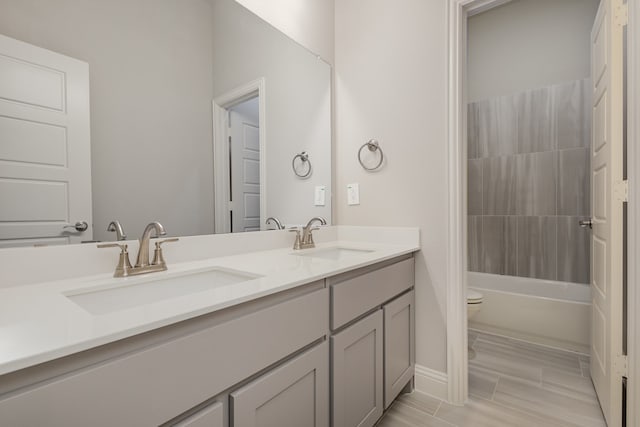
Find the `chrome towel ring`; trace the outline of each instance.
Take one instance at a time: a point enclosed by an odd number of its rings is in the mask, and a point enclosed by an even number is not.
[[[293,157],[292,164],[292,168],[295,175],[301,178],[308,178],[312,172],[312,168],[308,153],[303,151]],[[296,161],[299,157],[302,165],[306,164],[307,168],[306,173],[300,173],[296,167]]]
[[[358,151],[358,160],[360,164],[364,169],[368,171],[372,171],[376,170],[380,168],[384,160],[384,155],[383,151],[380,146],[378,141],[374,139],[371,139],[360,147]],[[362,159],[362,150],[366,147],[370,150],[368,151],[374,152],[379,151],[380,157],[379,162],[375,166],[371,167],[367,167],[364,163]]]

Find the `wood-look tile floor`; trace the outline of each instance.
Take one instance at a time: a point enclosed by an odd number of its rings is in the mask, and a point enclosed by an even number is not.
[[[589,358],[584,356],[509,339],[475,332],[469,332],[469,343],[476,352],[476,357],[469,362],[469,400],[465,406],[454,406],[419,392],[401,395],[378,423],[377,427],[495,427],[572,426],[579,427],[606,426],[589,375]]]

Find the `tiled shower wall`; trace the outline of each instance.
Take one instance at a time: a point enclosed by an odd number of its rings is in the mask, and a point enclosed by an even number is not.
[[[589,283],[590,232],[579,227],[578,220],[590,216],[590,155],[590,105],[588,79],[570,82],[468,104],[468,215],[469,271],[583,283]]]

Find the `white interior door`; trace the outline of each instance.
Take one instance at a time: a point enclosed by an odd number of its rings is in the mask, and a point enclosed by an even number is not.
[[[89,102],[89,77],[88,64],[78,60],[0,35],[0,247],[71,243],[92,239]],[[89,227],[83,232],[66,225],[85,221]]]
[[[258,98],[254,98],[230,108],[230,127],[231,137],[230,141],[231,165],[231,208],[232,232],[258,231],[261,227],[260,220],[260,148],[258,118]]]
[[[623,177],[623,52],[622,29],[624,24],[618,11],[622,4],[620,0],[602,0],[591,34],[592,101],[592,132],[591,163],[593,232],[592,237],[592,289],[591,376],[604,414],[609,426],[620,426],[622,417],[622,378],[625,374],[625,357],[622,353],[623,277],[623,206],[625,195]]]

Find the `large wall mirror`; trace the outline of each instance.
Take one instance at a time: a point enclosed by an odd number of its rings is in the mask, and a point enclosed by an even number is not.
[[[106,230],[111,221],[118,220],[130,238],[137,238],[146,224],[153,220],[161,221],[170,236],[265,230],[265,218],[276,217],[285,225],[303,224],[313,216],[322,216],[331,222],[331,66],[232,0],[3,0],[0,20],[0,80],[0,247],[72,243],[89,240],[115,240],[116,236]],[[73,145],[85,129],[90,147],[85,176],[70,184],[65,169],[73,161]],[[88,64],[88,71],[79,66],[79,87],[87,71],[89,94],[86,111],[72,111],[73,101],[82,104],[82,97],[73,92],[76,68],[73,59]],[[70,199],[82,191],[91,199],[87,213],[75,214]],[[83,116],[89,126],[72,128],[77,118],[64,118],[64,114]],[[86,221],[90,228],[79,233],[74,223]],[[72,58],[67,72],[61,55]]]

